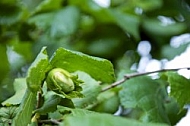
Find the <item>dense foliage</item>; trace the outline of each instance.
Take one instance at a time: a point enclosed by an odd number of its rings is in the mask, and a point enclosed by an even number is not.
[[[156,78],[144,75],[129,78],[116,86],[104,91],[104,89],[115,82],[119,82],[128,73],[132,73],[138,70],[142,57],[149,57],[149,59],[156,59],[161,61],[163,59],[171,60],[176,56],[185,51],[189,43],[185,41],[177,47],[171,46],[170,42],[172,37],[181,35],[189,32],[190,28],[189,2],[185,0],[111,0],[107,2],[108,6],[101,5],[92,0],[0,0],[0,54],[1,58],[0,65],[0,100],[1,104],[0,109],[0,125],[24,126],[29,125],[33,126],[42,125],[79,126],[95,126],[99,125],[112,126],[138,125],[141,126],[160,126],[175,125],[186,113],[185,105],[190,103],[190,80],[180,75],[176,72],[164,72],[157,74]],[[148,50],[147,47],[138,49],[139,45],[143,41],[149,42],[150,50],[145,55],[136,50]],[[169,92],[168,87],[171,89]]]

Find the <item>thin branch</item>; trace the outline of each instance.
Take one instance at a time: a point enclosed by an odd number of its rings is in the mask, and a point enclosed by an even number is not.
[[[183,68],[168,69],[164,69],[148,72],[139,73],[125,74],[121,80],[117,81],[106,87],[102,89],[102,92],[106,91],[119,85],[120,85],[126,81],[132,78],[136,77],[150,74],[155,73],[161,72],[172,71],[177,71],[183,69],[185,69],[190,70],[190,67],[185,67]]]

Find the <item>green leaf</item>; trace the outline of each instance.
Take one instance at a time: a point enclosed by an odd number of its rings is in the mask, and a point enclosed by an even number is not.
[[[161,53],[162,53],[162,57],[169,59],[167,60],[172,60],[174,57],[179,55],[184,52],[187,48],[189,44],[190,43],[186,43],[186,44],[181,45],[177,48],[172,47],[169,45],[163,46]]]
[[[179,105],[174,98],[171,98],[169,102],[165,104],[166,111],[168,116],[171,123],[172,126],[173,124],[173,126],[177,124],[187,113],[187,109],[185,109],[180,112],[179,113],[180,110]]]
[[[169,121],[164,109],[164,100],[165,92],[163,92],[163,88],[159,83],[154,80],[153,80],[146,76],[142,76],[134,79],[131,79],[125,82],[122,86],[123,88],[119,93],[121,104],[126,108],[138,108],[142,109],[144,113],[143,114],[140,119],[144,122],[156,122],[169,123]]]
[[[140,20],[137,16],[130,14],[124,13],[120,11],[116,10],[110,10],[110,15],[111,13],[114,18],[116,23],[117,24],[125,31],[132,35],[138,40],[140,39],[139,32],[139,30]]]
[[[142,22],[144,23],[142,24],[144,29],[149,33],[152,35],[165,36],[170,36],[179,34],[185,31],[186,27],[187,26],[183,23],[179,23],[175,22],[177,23],[167,24],[167,25],[162,23],[161,21],[154,19],[146,19]]]
[[[59,9],[61,6],[62,0],[43,0],[35,9],[32,13],[34,14],[34,13],[47,11]]]
[[[11,25],[17,22],[21,17],[21,9],[18,5],[14,4],[15,5],[11,4],[4,3],[2,4],[1,2],[0,7],[0,25]],[[10,11],[11,10],[13,11]]]
[[[80,16],[80,14],[78,8],[77,8],[73,6],[69,6],[56,12],[52,21],[50,33],[50,36],[55,37],[60,37],[66,35],[70,35],[74,33],[77,29],[79,24]]]
[[[55,94],[50,96],[49,95],[48,99],[46,99],[43,105],[43,106],[36,110],[34,111],[37,113],[44,114],[55,111],[57,107],[57,106],[60,102],[61,101],[61,97]]]
[[[59,126],[98,126],[96,125],[103,126],[124,126],[128,125],[133,126],[168,126],[164,124],[163,124],[145,123],[130,119],[120,117],[112,115],[107,114],[103,114],[92,112],[86,110],[74,109],[76,110],[71,110],[71,116],[67,116],[64,120],[64,122]]]
[[[36,104],[36,93],[34,93],[27,89],[23,99],[19,107],[18,113],[17,114],[13,121],[13,126],[27,126],[31,121],[32,112]]]
[[[2,103],[2,105],[7,105],[5,106],[14,105],[20,104],[27,88],[26,79],[24,78],[18,78],[16,79],[15,80],[13,84],[15,92],[15,94],[11,97]]]
[[[97,98],[97,97],[99,94],[101,90],[101,88],[99,84],[99,82],[98,82],[92,78],[87,74],[81,71],[76,71],[78,72],[75,72],[82,81],[83,79],[84,83],[82,85],[82,93],[84,96],[84,98],[75,98],[71,100],[74,102],[75,107],[79,108],[83,108],[87,107],[95,102],[96,102]]]
[[[0,108],[0,124],[3,123],[3,124],[7,124],[7,126],[10,122],[11,124],[14,117],[15,117],[18,111],[18,107],[14,106],[10,106],[12,107],[4,107]]]
[[[61,106],[58,106],[58,109],[60,113],[68,116],[80,116],[89,115],[93,113],[95,113],[95,112],[83,109],[76,108],[72,109],[74,108],[69,108]]]
[[[51,24],[54,14],[53,12],[49,13],[45,13],[39,14],[29,18],[28,21],[29,24],[35,24],[39,29],[44,30],[48,30],[48,29],[51,25]],[[43,23],[42,21],[43,19]]]
[[[20,54],[22,56],[23,56],[26,62],[30,61],[30,63],[33,56],[32,52],[31,51],[32,46],[30,42],[19,42],[18,40],[14,40],[11,45],[13,46],[13,50]]]
[[[76,7],[72,6],[68,6],[68,7],[55,11],[48,13],[43,13],[30,18],[28,21],[30,24],[34,24],[41,30],[47,30],[50,35],[50,37],[61,37],[73,34],[74,33],[75,33],[79,25],[80,15],[79,9]]]
[[[48,58],[47,52],[46,51],[46,47],[43,47],[41,51],[38,55],[35,60],[30,67],[28,71],[27,78],[26,77],[27,85],[31,91],[36,92],[40,90],[44,80],[46,76],[46,74],[50,69]]]
[[[108,113],[112,113],[113,114],[118,110],[120,103],[118,95],[117,91],[118,92],[119,91],[112,90],[108,90],[110,91],[103,92],[99,94],[97,98],[97,102],[93,108],[91,110],[98,112]]]
[[[139,7],[140,8],[144,11],[150,11],[161,7],[163,3],[163,1],[161,0],[155,0],[157,1],[153,0],[143,0],[145,1],[137,0],[133,1],[135,0],[129,0],[128,4],[132,4],[130,5],[136,8]]]
[[[105,59],[89,56],[85,54],[78,52],[67,50],[63,48],[59,48],[54,54],[52,58],[51,59],[51,65],[54,67],[62,68],[70,72],[74,72],[78,70],[83,71],[87,73],[97,80],[104,82],[110,83],[114,81],[115,79],[113,66],[110,61],[109,61]]]
[[[0,49],[1,61],[0,69],[0,73],[2,73],[4,74],[1,74],[0,79],[0,83],[4,78],[4,76],[5,78],[9,70],[9,63],[6,52],[6,46],[4,46],[0,45]]]
[[[182,110],[184,106],[185,105],[190,103],[190,96],[189,98],[190,94],[189,90],[190,88],[190,80],[176,73],[170,72],[168,74],[168,81],[171,87],[171,90],[170,95],[176,99],[180,107],[180,110]]]

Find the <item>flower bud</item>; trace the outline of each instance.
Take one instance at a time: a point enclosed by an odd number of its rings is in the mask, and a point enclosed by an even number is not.
[[[64,91],[62,92],[67,93],[72,91],[76,88],[75,87],[74,83],[72,79],[72,75],[70,73],[63,69],[59,68],[55,68],[53,69],[49,72],[46,80],[47,84],[48,87],[52,90],[59,93],[60,91]]]

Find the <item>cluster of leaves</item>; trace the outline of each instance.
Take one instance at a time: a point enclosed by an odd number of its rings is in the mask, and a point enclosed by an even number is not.
[[[135,51],[140,41],[146,40],[151,42],[151,56],[158,59],[163,58],[172,59],[187,48],[188,43],[175,48],[171,47],[169,44],[171,37],[185,33],[189,31],[189,25],[190,17],[188,13],[189,1],[151,0],[110,0],[111,3],[109,7],[102,7],[92,0],[0,0],[0,52],[1,58],[0,73],[2,73],[0,77],[0,100],[1,104],[0,113],[0,124],[20,126],[33,125],[53,125],[74,126],[78,125],[87,126],[96,126],[98,121],[99,125],[123,126],[121,125],[157,126],[174,125],[185,115],[186,111],[182,108],[190,102],[188,90],[190,80],[171,72],[159,74],[157,80],[150,77],[144,76],[129,79],[121,85],[106,91],[101,90],[106,86],[113,82],[123,78],[123,75],[129,72],[132,65],[139,62],[140,55]],[[54,68],[61,68],[76,76],[85,83],[78,84],[78,88],[67,94],[60,94],[51,90],[45,82],[48,72]],[[119,108],[121,117],[117,117],[113,115]],[[171,92],[166,91],[169,86],[171,88]],[[164,23],[163,19],[168,20]],[[88,55],[98,56],[93,57]],[[103,57],[104,59],[96,57]]]

